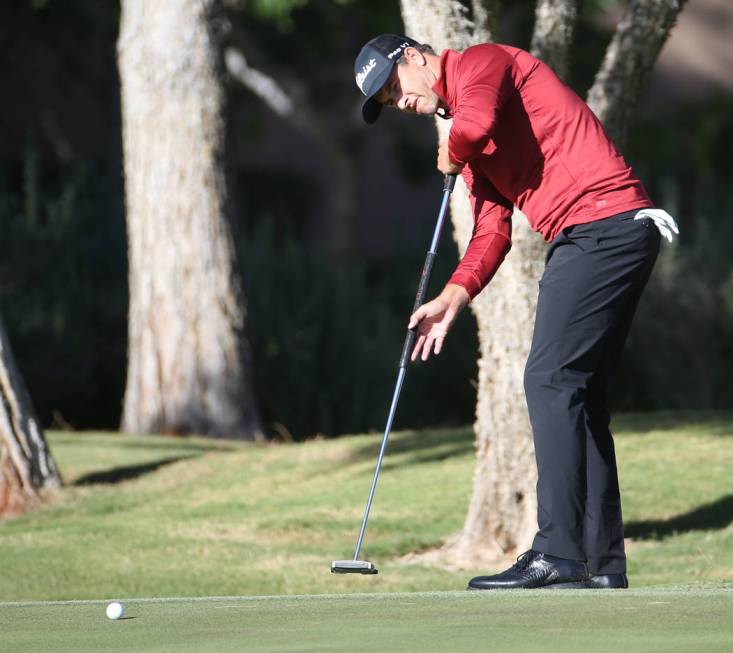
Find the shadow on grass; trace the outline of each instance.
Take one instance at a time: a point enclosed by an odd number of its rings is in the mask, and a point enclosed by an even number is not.
[[[118,467],[102,471],[89,473],[77,479],[72,485],[79,486],[102,484],[113,484],[136,478],[155,471],[164,466],[183,460],[191,458],[196,456],[179,456],[151,462],[123,467]]]
[[[729,494],[711,503],[699,507],[693,510],[666,520],[655,520],[631,522],[624,526],[625,535],[630,538],[644,540],[661,540],[676,534],[692,531],[719,530],[725,528],[733,522],[733,494]]]
[[[393,468],[403,467],[407,464],[423,464],[440,461],[474,452],[474,440],[472,430],[465,428],[446,428],[444,429],[427,429],[423,431],[409,431],[395,432],[389,439],[382,468],[386,470]],[[339,468],[367,461],[375,463],[381,446],[383,434],[373,433],[368,442],[352,448],[338,463]],[[320,477],[331,470],[334,464],[332,461],[326,461],[319,465],[313,465],[303,477],[305,480]],[[393,457],[399,454],[404,456],[396,462]]]
[[[474,452],[474,437],[471,429],[436,429],[434,430],[417,431],[397,434],[389,440],[387,447],[386,454],[408,454],[412,463],[425,463],[438,461]],[[376,459],[382,440],[382,435],[375,436],[372,442],[353,451],[349,458],[351,462],[357,462],[366,459]]]
[[[466,446],[462,444],[457,444],[449,447],[445,446],[435,451],[429,451],[409,452],[409,463],[414,465],[421,464],[426,464],[443,461],[458,456],[462,456],[469,453],[473,450],[473,446]],[[386,455],[382,467],[383,471],[392,468],[400,468],[404,466],[404,461],[391,461]],[[374,455],[375,462],[377,455],[377,451]]]

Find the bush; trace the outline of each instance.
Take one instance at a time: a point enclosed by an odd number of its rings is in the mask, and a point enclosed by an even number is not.
[[[396,260],[338,263],[323,254],[305,252],[290,235],[276,240],[272,220],[262,220],[239,244],[239,254],[244,272],[255,377],[255,386],[267,427],[298,439],[317,433],[329,435],[383,429],[396,380],[397,366],[425,253],[412,251]],[[475,395],[470,382],[475,378],[476,334],[468,314],[456,324],[456,330],[440,357],[424,367],[413,366],[402,394],[395,424],[413,427],[438,424],[466,424],[473,419]],[[438,257],[432,287],[436,288],[446,279],[456,259],[449,254],[451,244],[446,237],[445,253]]]
[[[117,428],[125,376],[127,295],[124,220],[108,175],[80,164],[58,171],[58,177],[42,169],[34,149],[29,147],[19,165],[6,167],[0,179],[0,305],[13,349],[41,420],[46,423],[70,424],[76,428],[93,427]]]
[[[687,224],[673,247],[663,240],[659,259],[639,307],[614,389],[613,401],[621,408],[634,410],[686,408],[705,409],[730,409],[733,404],[733,261],[730,255],[730,244],[733,240],[733,192],[722,189],[699,198],[696,209],[681,217],[680,223]],[[661,204],[673,215],[677,215],[677,203],[670,192]]]

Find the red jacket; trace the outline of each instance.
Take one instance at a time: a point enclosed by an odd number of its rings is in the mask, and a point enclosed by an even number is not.
[[[449,157],[455,164],[465,164],[463,176],[470,191],[475,224],[473,234],[465,254],[449,282],[463,286],[472,298],[489,283],[511,246],[511,217],[514,204],[527,216],[531,226],[549,242],[566,226],[597,220],[630,210],[653,206],[643,187],[605,132],[601,124],[586,104],[541,61],[521,49],[497,44],[484,44],[468,48],[462,53],[446,49],[441,56],[441,75],[433,87],[453,119],[449,140]]]

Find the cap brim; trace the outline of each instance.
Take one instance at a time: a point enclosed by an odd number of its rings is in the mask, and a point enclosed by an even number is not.
[[[362,117],[367,124],[372,124],[376,122],[382,110],[382,104],[380,103],[372,97],[366,98],[362,106]]]
[[[368,124],[372,124],[376,121],[380,114],[382,109],[382,104],[372,97],[377,94],[389,79],[392,73],[395,63],[392,66],[387,68],[376,77],[371,85],[371,92],[368,92],[367,96],[362,105],[362,114],[364,121]]]

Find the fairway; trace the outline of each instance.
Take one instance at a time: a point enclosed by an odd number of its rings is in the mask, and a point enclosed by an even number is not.
[[[397,431],[392,437],[365,543],[364,558],[375,561],[381,573],[374,577],[347,578],[328,573],[330,561],[352,555],[379,444],[379,436],[360,435],[287,446],[254,446],[210,440],[90,433],[50,433],[49,438],[67,483],[57,497],[42,508],[0,523],[0,558],[3,562],[0,601],[74,600],[108,598],[245,595],[285,595],[407,592],[463,590],[470,577],[502,568],[453,569],[406,559],[406,555],[433,549],[461,530],[469,500],[475,461],[473,433],[468,429]],[[615,419],[628,540],[631,589],[677,586],[722,587],[733,578],[733,496],[730,492],[730,470],[733,466],[733,415],[656,414]]]
[[[224,597],[193,599],[143,599],[126,601],[126,618],[115,622],[105,618],[105,602],[0,603],[0,620],[4,653],[25,651],[61,653],[67,651],[438,651],[584,651],[733,651],[733,589],[672,588],[619,591],[546,591],[408,593],[265,597]]]

